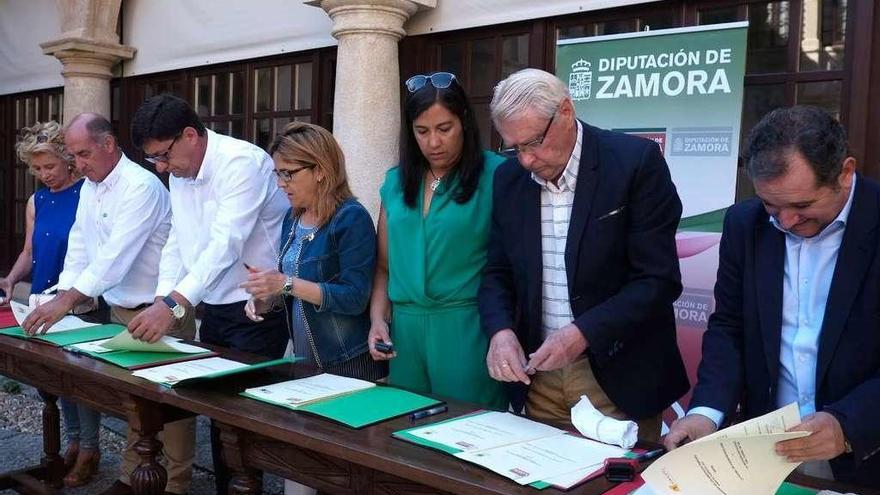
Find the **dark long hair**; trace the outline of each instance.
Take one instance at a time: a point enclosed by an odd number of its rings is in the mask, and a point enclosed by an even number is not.
[[[461,86],[454,79],[448,88],[435,88],[430,82],[414,93],[409,93],[404,106],[401,133],[400,168],[400,178],[406,206],[415,208],[424,173],[430,169],[430,165],[420,150],[413,131],[413,123],[416,118],[437,102],[458,117],[461,122],[463,135],[463,148],[459,161],[448,174],[448,183],[452,184],[457,176],[458,182],[452,193],[456,203],[465,203],[472,197],[477,187],[484,165],[484,161],[478,125],[471,105]]]

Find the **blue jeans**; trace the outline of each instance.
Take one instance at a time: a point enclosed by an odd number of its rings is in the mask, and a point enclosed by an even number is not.
[[[68,445],[73,442],[78,442],[81,450],[99,450],[99,440],[98,440],[100,421],[100,412],[94,410],[61,397],[61,407],[65,425],[66,441]]]

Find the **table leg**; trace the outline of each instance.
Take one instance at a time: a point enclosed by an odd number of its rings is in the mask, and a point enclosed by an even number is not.
[[[239,429],[216,421],[216,425],[220,431],[220,440],[222,444],[222,455],[228,470],[232,473],[227,491],[228,495],[255,495],[262,492],[262,481],[259,470],[248,467],[244,461],[244,448],[243,439]]]
[[[157,461],[156,457],[162,448],[162,444],[156,437],[163,425],[159,412],[152,408],[147,403],[143,403],[136,398],[132,398],[132,402],[128,404],[129,414],[128,413],[129,427],[140,438],[132,447],[141,460],[130,476],[132,490],[135,495],[160,495],[164,493],[167,482],[167,473],[165,468]]]
[[[45,481],[51,486],[60,487],[64,472],[63,460],[59,454],[60,448],[60,416],[57,404],[58,397],[42,391],[38,391],[44,403],[42,411],[43,441],[43,455],[41,463],[47,477]]]

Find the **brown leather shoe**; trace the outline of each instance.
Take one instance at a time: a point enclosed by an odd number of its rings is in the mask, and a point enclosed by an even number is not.
[[[112,485],[102,492],[100,495],[130,495],[132,492],[131,486],[117,479]]]
[[[97,472],[101,455],[99,450],[81,450],[74,465],[64,478],[63,482],[66,487],[78,487],[87,484]]]
[[[64,453],[63,458],[63,464],[66,471],[72,468],[78,456],[79,450],[79,442],[70,442],[67,447]]]

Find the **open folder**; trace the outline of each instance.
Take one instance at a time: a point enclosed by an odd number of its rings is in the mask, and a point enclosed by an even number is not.
[[[624,456],[627,451],[616,446],[604,444],[568,433],[560,429],[505,412],[481,411],[475,413],[428,425],[394,432],[394,437],[447,453],[466,461],[476,464],[522,484],[541,489],[553,486],[567,489],[583,481],[596,471],[601,469],[605,459]]]
[[[14,301],[10,301],[10,307],[19,326],[11,327],[0,330],[0,335],[6,335],[18,338],[28,339],[62,347],[72,344],[109,338],[125,330],[124,326],[116,324],[107,324],[103,325],[86,322],[74,316],[68,315],[57,322],[44,333],[31,336],[26,334],[20,325],[34,309]]]
[[[148,343],[134,339],[126,329],[109,339],[79,343],[68,346],[64,349],[85,354],[91,357],[131,370],[198,359],[217,355],[217,353],[208,349],[185,343],[174,337],[164,336],[158,341],[154,343]]]
[[[241,395],[246,397],[302,412],[318,415],[338,422],[353,428],[360,428],[442,403],[441,401],[389,386],[381,386],[371,382],[324,373],[310,377],[245,390]]]

